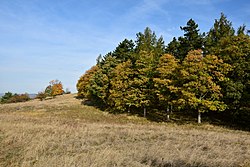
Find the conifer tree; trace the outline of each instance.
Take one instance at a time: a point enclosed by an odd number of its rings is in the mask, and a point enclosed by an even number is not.
[[[172,41],[167,45],[166,49],[166,53],[170,54],[177,58],[179,53],[180,45],[180,43],[176,38],[175,36]]]
[[[113,76],[113,71],[116,66],[117,66],[117,62],[116,58],[111,54],[113,53],[108,53],[103,59],[98,66],[98,70],[95,73],[93,77],[90,82],[91,86],[89,89],[89,92],[92,97],[92,99],[95,99],[95,101],[100,102],[103,106],[107,106],[109,102],[108,101],[110,93],[110,89],[111,85],[110,84],[110,80]]]
[[[163,39],[161,36],[158,40],[157,38],[154,32],[153,32],[147,27],[144,32],[145,33],[137,33],[136,48],[135,53],[137,57],[137,59],[135,63],[135,77],[133,81],[134,88],[138,90],[136,91],[137,95],[137,106],[144,108],[144,116],[146,116],[146,108],[150,107],[155,101],[156,97],[153,79],[156,72],[157,65],[160,57],[164,52],[165,48]]]
[[[208,33],[206,40],[206,53],[218,55],[224,61],[232,66],[232,71],[226,76],[230,79],[221,84],[224,97],[224,102],[228,105],[228,109],[233,113],[235,112],[238,113],[246,108],[250,102],[249,95],[250,93],[249,88],[250,64],[249,60],[250,50],[250,39],[246,32],[246,26],[244,25],[239,28],[236,35],[231,22],[227,18],[222,12],[220,19],[215,21],[214,25]]]
[[[118,61],[119,62],[121,63],[126,61],[129,60],[133,59],[134,47],[135,45],[133,41],[131,40],[126,39],[122,41],[116,48],[112,54],[112,56],[114,56]]]
[[[178,40],[180,44],[177,56],[180,60],[183,60],[188,53],[189,51],[193,50],[202,49],[203,47],[203,36],[205,35],[201,35],[199,32],[198,26],[193,19],[190,19],[185,27],[180,27],[184,32],[184,37],[179,37]]]
[[[232,22],[229,21],[226,16],[222,13],[221,12],[220,20],[216,19],[214,24],[213,26],[208,33],[205,39],[205,53],[208,54],[216,54],[220,48],[221,47],[217,44],[219,43],[221,39],[225,38],[229,38],[233,36],[234,36],[235,31],[233,27],[232,26]]]

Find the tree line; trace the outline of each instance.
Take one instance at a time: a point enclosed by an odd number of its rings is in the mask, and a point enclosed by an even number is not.
[[[201,33],[196,22],[191,18],[185,26],[180,28],[185,34],[180,37],[174,37],[172,41],[166,46],[162,37],[157,37],[155,33],[148,27],[142,32],[137,33],[135,41],[126,39],[121,42],[113,51],[97,58],[97,63],[82,75],[78,81],[77,88],[79,97],[86,98],[105,108],[111,109],[115,112],[130,112],[133,110],[143,113],[144,117],[150,110],[157,110],[161,112],[182,111],[180,112],[192,111],[197,112],[199,124],[201,121],[201,113],[217,111],[223,111],[237,122],[249,123],[250,113],[250,38],[245,25],[240,26],[236,31],[233,27],[232,24],[222,12],[220,19],[216,19],[211,29],[205,33]]]
[[[15,93],[14,94],[10,92],[6,92],[0,99],[0,104],[9,103],[13,103],[22,102],[29,101],[31,99],[27,93],[23,94],[19,94]]]
[[[46,99],[50,99],[55,97],[59,95],[65,94],[69,94],[71,93],[67,87],[65,91],[64,91],[62,82],[58,80],[52,80],[48,83],[50,84],[44,89],[46,90],[37,93],[35,97],[37,99],[41,100],[41,101]],[[8,103],[12,103],[23,102],[31,100],[33,98],[30,98],[28,93],[23,94],[19,94],[15,93],[14,94],[10,92],[6,92],[1,98],[0,96],[0,104]]]

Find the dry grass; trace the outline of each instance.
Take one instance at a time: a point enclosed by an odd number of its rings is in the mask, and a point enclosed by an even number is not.
[[[7,167],[17,166],[26,167],[35,166],[39,167],[50,166],[63,166],[67,167],[76,166],[96,167],[115,166],[141,167],[148,166],[156,167],[160,166],[164,167],[195,166],[221,167],[250,166],[250,133],[248,132],[231,130],[206,124],[201,126],[191,125],[185,125],[178,126],[174,124],[152,123],[142,118],[138,118],[134,116],[118,115],[113,115],[102,112],[92,107],[81,105],[81,101],[74,99],[72,95],[65,95],[55,99],[41,102],[36,100],[24,103],[0,105],[0,166]]]

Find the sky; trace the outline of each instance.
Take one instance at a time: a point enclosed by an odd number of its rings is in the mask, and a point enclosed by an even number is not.
[[[36,93],[44,90],[51,80],[57,79],[61,81],[65,89],[67,88],[72,92],[76,92],[76,84],[79,78],[87,70],[96,63],[96,59],[100,54],[104,55],[114,50],[117,45],[126,38],[136,40],[136,33],[143,32],[146,27],[150,27],[155,32],[158,37],[163,36],[166,45],[175,37],[184,35],[179,26],[185,26],[188,20],[192,18],[199,26],[200,32],[207,32],[213,25],[215,19],[219,18],[222,11],[232,23],[235,29],[244,24],[250,29],[250,0],[0,0],[0,93],[4,93],[8,91],[15,93]]]

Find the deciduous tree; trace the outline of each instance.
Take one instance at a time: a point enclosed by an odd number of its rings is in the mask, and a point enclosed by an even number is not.
[[[198,123],[201,123],[201,113],[211,111],[222,111],[226,109],[226,105],[223,103],[222,98],[221,88],[218,83],[218,82],[226,79],[225,75],[231,67],[227,64],[223,63],[223,61],[216,56],[212,55],[208,55],[204,58],[201,50],[197,50],[191,51],[189,53],[182,63],[181,67],[179,70],[179,90],[180,96],[178,99],[179,104],[183,106],[188,106],[198,111]]]
[[[158,74],[154,79],[156,89],[155,90],[159,99],[160,105],[166,110],[168,115],[168,120],[169,118],[169,111],[171,107],[176,99],[177,98],[175,92],[177,88],[175,87],[175,83],[176,79],[177,79],[175,75],[177,70],[179,66],[178,60],[173,56],[169,54],[164,54],[160,59],[159,64],[157,70]]]

